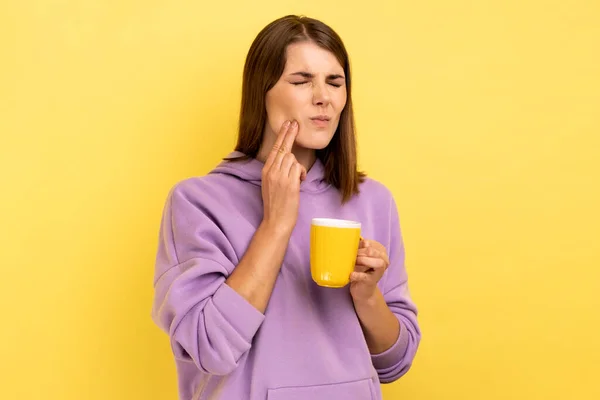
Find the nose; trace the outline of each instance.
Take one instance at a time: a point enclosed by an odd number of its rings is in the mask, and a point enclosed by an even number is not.
[[[325,106],[329,105],[330,101],[331,101],[330,94],[327,88],[327,83],[315,83],[313,86],[313,104],[319,106]]]

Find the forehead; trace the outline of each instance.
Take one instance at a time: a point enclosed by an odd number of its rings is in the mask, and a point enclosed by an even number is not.
[[[291,73],[299,71],[304,71],[314,73],[343,74],[343,68],[338,61],[334,54],[327,50],[320,47],[312,42],[300,42],[291,44],[286,48],[286,64],[284,73]]]

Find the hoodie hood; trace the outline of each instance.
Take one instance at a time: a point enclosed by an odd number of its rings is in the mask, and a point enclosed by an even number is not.
[[[209,174],[224,174],[232,176],[257,186],[262,186],[262,170],[265,164],[254,158],[244,161],[226,161],[224,160],[213,169]],[[322,192],[328,189],[331,185],[325,181],[324,166],[320,159],[317,158],[315,162],[308,172],[305,180],[300,184],[300,192],[310,192],[315,193]],[[226,156],[229,158],[244,156],[244,153],[235,151]]]

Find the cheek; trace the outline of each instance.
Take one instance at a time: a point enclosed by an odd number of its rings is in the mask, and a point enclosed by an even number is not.
[[[339,118],[346,104],[347,99],[346,92],[344,91],[335,96],[334,98],[335,110],[337,113]]]
[[[302,97],[303,97],[303,93],[297,90],[290,89],[283,92],[279,98],[279,106],[282,112],[285,113],[287,118],[297,118],[300,116],[296,114],[301,110],[303,102]]]
[[[269,96],[268,94],[266,101],[267,122],[272,130],[275,132],[278,132],[279,128],[284,121],[284,114],[282,108],[280,104],[274,96]]]
[[[284,122],[289,119],[299,119],[298,111],[302,108],[299,105],[300,101],[297,94],[290,90],[279,90],[272,93],[266,98],[267,113],[269,122],[274,130],[277,131]]]

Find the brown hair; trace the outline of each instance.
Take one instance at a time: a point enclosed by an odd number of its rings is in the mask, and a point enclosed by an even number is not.
[[[311,41],[322,48],[333,53],[344,70],[346,83],[347,98],[345,106],[341,114],[337,129],[329,145],[325,148],[316,152],[317,157],[323,162],[325,170],[325,180],[340,191],[343,204],[359,191],[359,185],[367,175],[357,170],[357,157],[354,116],[352,102],[349,58],[344,45],[337,33],[321,21],[307,17],[288,15],[271,22],[259,32],[248,52],[244,68],[238,138],[235,150],[244,153],[243,157],[225,159],[231,161],[238,161],[256,157],[261,146],[267,117],[265,102],[266,94],[277,82],[283,73],[286,62],[286,49],[289,44],[305,41]]]

